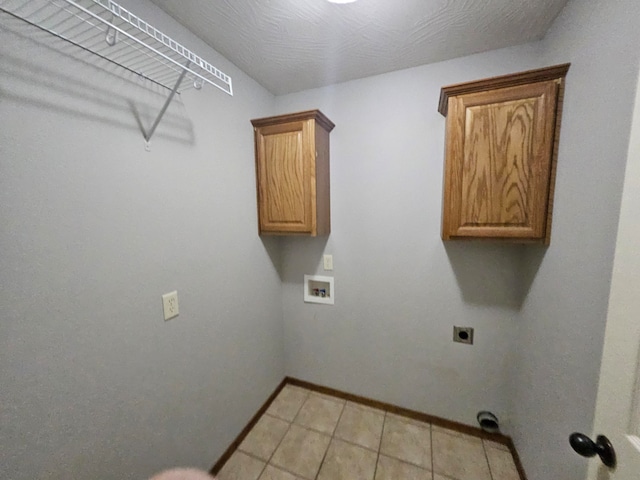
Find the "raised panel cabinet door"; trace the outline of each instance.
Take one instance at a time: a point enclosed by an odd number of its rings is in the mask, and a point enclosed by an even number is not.
[[[330,205],[329,134],[335,125],[317,109],[251,120],[254,130],[255,142],[259,235],[289,235],[320,236],[330,234]]]
[[[302,121],[262,127],[256,130],[257,168],[260,228],[260,232],[281,232],[304,233],[311,231],[313,211],[312,205],[311,182],[313,159],[309,159],[309,122]]]
[[[542,82],[462,95],[450,98],[447,120],[447,144],[446,185],[449,197],[445,203],[447,221],[443,226],[447,237],[469,237],[543,239],[545,235],[550,188],[558,83],[554,81]]]

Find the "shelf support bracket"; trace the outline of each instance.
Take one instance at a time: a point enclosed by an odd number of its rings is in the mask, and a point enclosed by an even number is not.
[[[145,141],[145,149],[150,152],[150,141],[157,127],[165,113],[168,107],[180,86],[187,72],[190,62],[187,62],[169,95],[151,127],[148,132],[142,128]]]
[[[115,19],[113,13],[111,16],[111,23],[106,30],[105,41],[109,46],[113,46],[117,43],[118,37],[118,31],[111,25],[115,23]]]

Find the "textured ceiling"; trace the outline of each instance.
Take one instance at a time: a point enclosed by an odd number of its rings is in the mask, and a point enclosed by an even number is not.
[[[361,0],[355,3],[340,5],[321,0],[151,0],[274,94],[284,94],[499,48],[528,42],[542,37],[567,0]]]

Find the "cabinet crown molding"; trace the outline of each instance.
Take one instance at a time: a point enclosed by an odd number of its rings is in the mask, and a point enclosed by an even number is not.
[[[334,123],[318,109],[310,110],[287,114],[251,120],[252,125],[255,127],[262,127],[270,125],[300,121],[312,119],[326,130],[329,132],[335,127]]]
[[[561,80],[565,78],[571,65],[570,63],[566,63],[553,66],[521,72],[513,74],[503,75],[480,80],[462,83],[442,87],[439,102],[438,110],[442,115],[446,117],[448,113],[449,98],[460,95],[485,91],[552,80]]]

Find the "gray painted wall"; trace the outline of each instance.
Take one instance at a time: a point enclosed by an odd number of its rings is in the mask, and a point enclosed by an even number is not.
[[[129,104],[133,102],[147,126],[165,98],[127,79],[60,53],[74,51],[54,43],[43,45],[24,37],[34,32],[17,27],[0,29],[0,296],[0,479],[104,479],[145,478],[162,468],[181,464],[209,468],[284,376],[281,283],[277,272],[278,248],[257,236],[252,128],[248,119],[271,113],[274,97],[148,2],[135,1],[130,7],[234,77],[235,98],[211,88],[186,93],[172,104],[147,153]],[[162,317],[161,294],[175,289],[180,293],[180,317],[165,324]]]
[[[513,435],[530,480],[563,479],[584,479],[587,462],[570,451],[567,438],[574,431],[591,433],[621,196],[634,96],[638,75],[640,35],[640,10],[636,0],[605,2],[593,0],[570,2],[542,42],[544,63],[573,62],[568,76],[560,148],[554,214],[554,231],[551,245],[544,256],[530,255],[525,262],[533,281],[518,322],[517,351],[512,389]]]
[[[538,43],[411,69],[276,98],[277,112],[319,108],[337,124],[331,135],[331,180],[332,232],[328,239],[283,239],[283,294],[285,333],[286,370],[289,375],[470,424],[479,410],[490,409],[506,421],[509,394],[506,390],[512,340],[522,299],[519,286],[522,246],[463,243],[442,244],[440,230],[445,119],[436,111],[441,86],[540,66]],[[333,253],[336,296],[335,306],[303,304],[303,274],[323,273],[322,253]],[[475,327],[475,346],[468,346],[451,342],[454,324]]]

